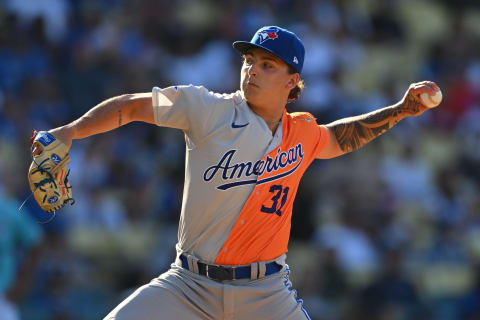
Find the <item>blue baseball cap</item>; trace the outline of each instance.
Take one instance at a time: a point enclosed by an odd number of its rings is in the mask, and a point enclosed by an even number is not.
[[[269,52],[282,59],[286,63],[294,68],[299,73],[301,73],[303,67],[305,52],[304,46],[301,40],[292,32],[286,29],[275,26],[266,26],[259,29],[254,35],[250,42],[244,41],[235,41],[232,46],[243,55],[251,48],[260,48]]]

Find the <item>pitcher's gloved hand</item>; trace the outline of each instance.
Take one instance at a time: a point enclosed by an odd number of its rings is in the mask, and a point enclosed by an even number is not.
[[[34,131],[31,140],[32,156],[33,160],[28,171],[28,178],[31,190],[35,199],[42,209],[47,212],[54,212],[62,208],[67,204],[73,204],[74,200],[72,197],[72,188],[68,180],[69,171],[67,166],[70,160],[68,147],[62,142],[46,131],[42,131],[38,132]]]

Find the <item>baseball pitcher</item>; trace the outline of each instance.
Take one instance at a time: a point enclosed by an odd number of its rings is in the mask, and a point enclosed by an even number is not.
[[[185,184],[179,225],[176,259],[168,271],[139,288],[104,318],[109,320],[142,319],[310,319],[289,279],[289,270],[286,260],[291,223],[292,207],[301,177],[314,160],[332,158],[354,151],[390,129],[404,117],[421,115],[427,108],[419,97],[425,93],[433,97],[439,89],[435,83],[427,81],[412,84],[398,103],[366,114],[320,125],[309,112],[289,113],[285,110],[286,103],[297,99],[303,88],[301,76],[305,52],[302,42],[294,33],[276,26],[268,26],[258,30],[250,41],[236,41],[233,46],[243,57],[239,91],[228,94],[217,94],[199,86],[174,86],[162,89],[154,87],[151,93],[126,94],[101,102],[80,118],[67,125],[37,134],[32,138],[36,148],[35,157],[41,157],[44,148],[50,152],[40,177],[31,189],[38,193],[45,191],[47,195],[36,195],[35,199],[52,211],[73,200],[64,166],[65,152],[57,154],[48,145],[57,143],[68,150],[74,140],[109,131],[134,121],[140,121],[181,130],[185,133],[186,151]],[[40,169],[32,163],[33,171]]]

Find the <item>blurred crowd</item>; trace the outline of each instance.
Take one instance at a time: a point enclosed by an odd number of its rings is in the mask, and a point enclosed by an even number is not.
[[[358,151],[336,159],[315,162],[303,178],[294,208],[289,256],[293,282],[313,320],[363,319],[394,320],[418,319],[480,319],[480,50],[480,6],[476,0],[391,0],[331,0],[319,1],[297,0],[240,1],[188,0],[0,0],[0,319],[68,320],[101,318],[133,290],[166,270],[173,259],[184,178],[184,145],[182,132],[138,123],[73,143],[70,177],[76,204],[60,211],[52,223],[41,225],[36,222],[50,219],[31,198],[20,212],[16,209],[29,194],[26,174],[30,161],[29,140],[32,129],[45,130],[70,122],[103,100],[119,94],[150,91],[152,87],[193,83],[221,93],[238,90],[241,59],[231,46],[233,40],[248,40],[260,26],[274,24],[289,28],[302,38],[307,51],[303,75],[307,87],[298,101],[287,106],[288,111],[310,111],[321,125],[399,102],[410,83],[428,79],[441,86],[445,102],[417,118],[404,120],[388,133]]]

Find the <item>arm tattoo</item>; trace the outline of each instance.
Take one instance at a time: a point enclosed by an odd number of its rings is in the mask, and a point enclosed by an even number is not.
[[[346,153],[356,150],[391,128],[401,120],[410,115],[416,115],[420,110],[421,104],[413,97],[408,96],[404,103],[384,108],[362,115],[339,120],[327,125],[337,139],[340,149]]]
[[[122,124],[122,112],[120,109],[118,112],[118,126],[120,127]]]

